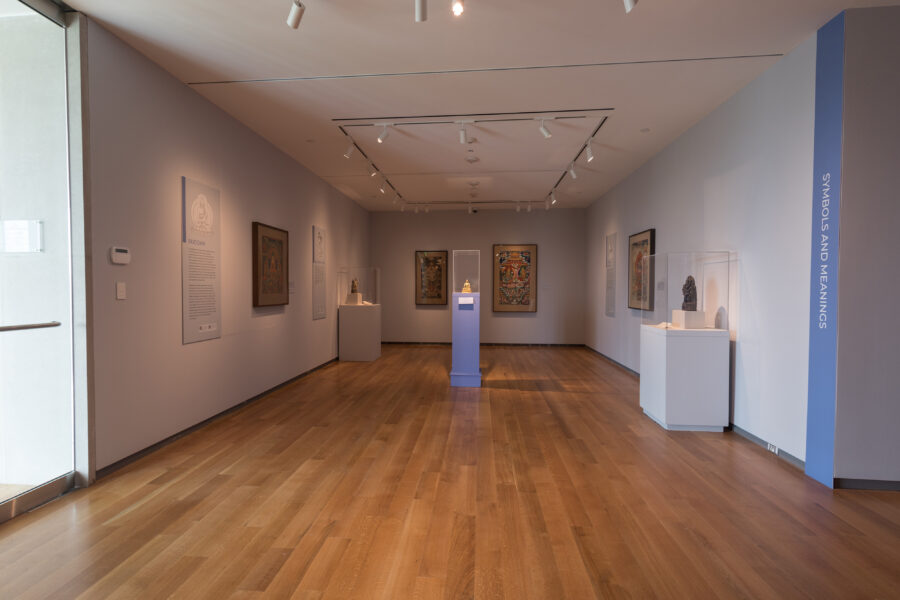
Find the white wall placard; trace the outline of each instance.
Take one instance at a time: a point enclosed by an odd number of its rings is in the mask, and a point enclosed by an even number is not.
[[[221,320],[220,301],[221,297],[220,214],[220,191],[182,176],[182,298],[183,344],[187,344],[221,337]]]
[[[313,226],[313,251],[312,288],[312,298],[313,320],[325,319],[327,315],[326,298],[326,267],[325,263],[326,253],[326,235],[325,230],[317,226]]]
[[[0,229],[0,247],[4,253],[36,253],[43,251],[43,231],[42,222],[37,220],[7,220],[2,222]]]

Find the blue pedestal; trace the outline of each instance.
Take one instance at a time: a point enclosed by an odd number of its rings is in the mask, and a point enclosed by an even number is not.
[[[480,352],[480,293],[453,293],[451,309],[452,315],[452,364],[450,376],[451,387],[481,387],[481,373],[479,364]]]

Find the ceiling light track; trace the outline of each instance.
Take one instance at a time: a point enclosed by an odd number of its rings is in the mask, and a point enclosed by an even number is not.
[[[540,119],[539,115],[550,115],[544,118],[549,120],[551,116],[557,119],[567,118],[565,115],[579,114],[577,118],[584,118],[584,113],[605,112],[611,112],[616,109],[610,107],[603,107],[599,108],[571,109],[501,112],[453,114],[418,115],[366,117],[333,118],[331,122],[348,124],[354,122],[364,122],[368,125],[374,124],[391,123],[395,125],[404,124],[395,122],[406,119],[431,119],[438,124],[448,119],[458,121],[465,119],[476,119],[480,117],[513,117],[509,120],[518,120],[514,117],[523,116],[521,120]]]
[[[524,66],[518,67],[502,67],[431,71],[334,75],[327,75],[291,77],[280,77],[232,80],[214,80],[187,82],[186,85],[194,86],[245,83],[271,83],[324,80],[415,76],[447,75],[477,73],[555,69],[594,68],[601,67],[660,64],[676,63],[778,58],[783,57],[784,53],[769,53],[763,54],[666,59],[573,64]]]
[[[593,161],[594,157],[591,145],[592,141],[609,118],[605,116],[601,121],[579,150],[570,164],[562,173],[552,187],[545,201],[545,207],[548,211],[552,205],[556,205],[558,200],[556,194],[556,192],[567,174],[575,181],[577,178],[577,173],[575,169],[575,164],[583,153],[586,154],[587,162]]]

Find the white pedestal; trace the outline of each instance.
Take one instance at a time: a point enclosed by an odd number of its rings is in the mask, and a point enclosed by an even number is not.
[[[672,325],[677,328],[684,329],[702,329],[706,328],[706,314],[702,311],[686,311],[678,309],[672,311]]]
[[[377,304],[361,305],[339,305],[339,361],[373,361],[379,358],[381,354],[381,306]]]
[[[664,428],[669,430],[722,431],[729,423],[730,334],[726,329],[663,329],[649,325],[642,325],[640,340],[640,404],[644,412]]]
[[[344,305],[360,305],[364,304],[362,294],[360,293],[350,293],[347,295]]]

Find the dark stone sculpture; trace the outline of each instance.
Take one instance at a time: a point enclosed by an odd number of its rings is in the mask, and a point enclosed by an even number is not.
[[[697,293],[695,281],[692,276],[688,276],[685,283],[682,288],[684,299],[682,306],[682,310],[687,311],[697,311]]]
[[[351,288],[350,293],[352,294],[359,293],[359,283],[358,279],[354,278],[351,282]]]

